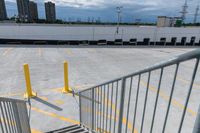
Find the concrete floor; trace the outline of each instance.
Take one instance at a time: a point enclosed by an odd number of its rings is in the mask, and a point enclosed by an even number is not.
[[[25,91],[25,84],[23,72],[23,64],[28,62],[30,68],[32,87],[34,91],[38,93],[38,98],[30,100],[32,104],[31,115],[31,127],[34,133],[44,132],[64,127],[70,125],[77,124],[79,121],[78,97],[74,97],[70,94],[62,94],[60,90],[63,86],[63,61],[68,61],[69,65],[69,75],[70,87],[76,90],[82,90],[97,84],[129,74],[146,67],[173,57],[180,54],[193,50],[192,48],[115,48],[108,48],[104,47],[98,48],[88,47],[84,48],[61,46],[16,46],[0,46],[0,53],[0,96],[3,97],[9,97],[23,99],[23,94]],[[193,115],[188,112],[183,132],[188,133],[192,132],[194,122],[200,99],[200,81],[199,72],[196,80],[195,81],[194,91],[192,93],[191,100],[189,107],[194,113]],[[174,98],[181,103],[184,104],[183,98],[185,98],[187,90],[182,89],[188,86],[190,77],[186,74],[193,70],[191,62],[185,62],[179,73],[181,74],[178,79],[179,85]],[[169,122],[173,124],[167,127],[167,132],[171,133],[172,131],[177,132],[177,126],[172,118]],[[162,88],[169,88],[168,79],[165,79]],[[159,76],[154,76],[155,80],[152,81],[152,86],[157,86],[156,79]],[[180,110],[177,111],[176,108],[182,108],[177,106],[172,108],[177,114],[181,114]],[[158,105],[165,106],[167,102],[165,98],[165,101],[161,101]],[[162,89],[168,96],[170,92],[166,89]],[[154,132],[160,132],[160,128],[156,128]],[[144,97],[145,92],[141,91],[141,97]],[[159,123],[159,119],[156,119],[155,125]],[[157,113],[162,117],[162,112]],[[171,77],[168,73],[166,77]],[[155,93],[151,92],[153,97]],[[168,70],[169,73],[174,71]],[[144,132],[148,132],[146,129]]]

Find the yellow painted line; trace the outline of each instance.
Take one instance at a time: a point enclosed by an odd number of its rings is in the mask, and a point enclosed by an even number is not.
[[[22,96],[25,94],[22,92],[14,92],[14,93],[0,94],[0,97],[7,97],[18,96]],[[50,91],[48,90],[56,92],[61,92],[62,90],[62,88],[54,88],[56,89],[51,89],[41,90],[44,91]],[[39,96],[38,97],[44,100],[47,100],[45,97]]]
[[[71,88],[74,88],[76,90],[82,88],[88,88],[94,85],[92,84],[89,84],[85,85],[77,85],[73,87],[69,87]],[[58,93],[62,92],[63,88],[54,88],[50,89],[46,89],[45,91],[48,91],[51,90],[49,91],[60,92]]]
[[[9,48],[5,50],[3,54],[3,56],[5,56],[14,48]]]
[[[106,98],[105,99],[106,102],[104,103],[106,107],[107,106],[107,102],[108,102],[108,106],[109,106],[113,109],[111,110],[115,110],[116,105],[114,104],[112,104],[112,102]],[[119,110],[116,110],[116,114],[119,115]],[[98,92],[100,96],[101,95],[101,91],[100,93],[98,89],[97,94],[98,96]]]
[[[16,126],[16,125],[15,121],[11,121],[5,120],[4,122],[3,118],[0,118],[0,123],[5,123],[12,126]],[[35,129],[31,129],[31,133],[43,133],[40,131]]]
[[[45,101],[48,101],[48,98],[43,96],[36,96],[39,98]]]
[[[38,112],[51,117],[61,120],[67,122],[74,124],[80,124],[78,121],[68,118],[58,115],[54,113],[48,112],[34,107],[30,108],[34,111]]]
[[[131,130],[133,130],[132,123],[131,124],[128,120],[128,123],[126,123],[127,119],[124,117],[123,116],[122,123],[126,125],[127,124],[129,125],[127,126],[129,130],[133,131]],[[109,106],[113,109],[111,110],[115,110],[116,105],[114,104],[115,103],[111,104],[111,101],[106,98],[105,99],[105,104],[104,102],[105,106],[107,106],[107,102],[108,102],[108,106]],[[117,108],[116,112],[116,120],[118,120],[119,115],[119,111]],[[112,116],[108,115],[107,117],[109,118],[107,119],[111,119],[115,120],[115,118]],[[136,129],[134,129],[134,133],[138,133],[138,130]],[[100,93],[98,94],[102,94],[98,91],[97,90],[97,94]],[[97,114],[101,113],[102,112],[97,112]],[[106,117],[105,115],[104,117]]]
[[[184,109],[185,106],[176,100],[174,99],[172,99],[172,106],[173,104],[176,108],[177,107],[181,109]],[[169,99],[170,97],[161,90],[160,89],[160,93],[159,94],[164,100],[169,101]],[[195,117],[197,114],[197,112],[196,112],[191,109],[189,109],[188,107],[186,111],[191,115]],[[149,89],[154,92],[157,93],[157,90],[154,86],[150,85],[149,84]],[[141,81],[141,84],[145,86],[148,86],[146,85],[148,84],[143,81]]]
[[[75,124],[79,124],[79,122],[68,118],[66,118],[62,116],[56,115],[58,114],[48,112],[37,108],[32,107],[32,110],[36,111],[40,113],[43,113],[44,114],[58,119],[64,121]],[[10,96],[23,95],[23,93],[15,93],[11,94],[12,93],[3,95],[1,96]],[[110,103],[112,102],[110,101],[108,101],[108,106],[111,106],[112,109],[115,110],[115,105]],[[62,88],[57,88],[55,89],[49,89],[56,92],[61,92],[62,90]],[[60,100],[55,100],[55,102],[53,103],[60,104],[64,104],[64,101]],[[43,100],[47,101],[48,99],[47,97],[39,96],[37,96]],[[128,129],[132,130],[132,125],[129,121],[128,124]],[[108,116],[108,119],[113,119],[113,120],[115,119],[114,116]],[[124,119],[122,120],[123,124],[126,124],[126,118],[122,118]],[[116,121],[118,118],[119,110],[115,111],[117,112],[116,117]],[[107,105],[107,99],[105,99],[105,105]],[[134,133],[138,133],[138,132],[135,128]],[[70,92],[69,95],[72,95]],[[34,132],[32,133],[36,133],[38,132]],[[87,111],[89,111],[88,108]],[[36,131],[35,129],[34,131]]]
[[[58,105],[63,105],[64,103],[64,101],[62,100],[55,100],[54,103]]]
[[[127,124],[128,129],[132,131],[133,129],[132,125],[134,125],[128,121],[126,124],[127,119],[124,117],[123,116],[122,122],[125,126]],[[118,116],[119,110],[116,110],[117,114],[116,114],[116,121],[118,119],[119,115]],[[138,133],[137,129],[134,129],[134,133]],[[115,108],[115,107],[114,103],[111,107],[114,108]],[[115,119],[114,117],[112,118],[112,115],[111,117],[112,119]],[[110,118],[110,116],[108,117]]]
[[[31,133],[43,133],[41,131],[31,128]]]
[[[119,115],[116,115],[116,119],[115,116],[113,116],[107,115],[102,113],[104,112],[101,112],[97,111],[96,114],[99,115],[103,116],[105,118],[106,116],[109,120],[110,119],[118,121],[119,119]],[[127,125],[128,128],[131,132],[133,130],[132,123],[128,122]],[[84,111],[87,112],[91,113],[93,111],[89,108],[83,108]],[[122,122],[125,126],[126,124],[127,119],[124,117],[123,116]],[[138,133],[138,130],[136,129],[134,129],[134,133]]]
[[[4,123],[12,126],[16,126],[16,125],[15,121],[11,121],[6,119],[5,120],[2,118],[0,118],[0,123]]]
[[[42,56],[42,49],[40,48],[39,47],[38,52],[39,56]]]
[[[94,84],[85,84],[83,85],[75,85],[74,88],[77,89],[89,87],[94,86]]]
[[[97,128],[97,131],[101,133],[111,133],[100,128]]]
[[[0,97],[8,97],[17,96],[21,96],[25,94],[22,92],[12,92],[14,93],[0,94]],[[50,88],[52,89],[45,89],[41,91],[48,91],[51,90],[49,91],[60,92],[58,93],[62,92],[62,89],[64,88],[52,88],[54,89]],[[80,88],[93,86],[93,84],[87,84],[89,85],[85,84],[87,85],[78,85],[74,86],[75,89],[79,89]],[[45,100],[45,97],[43,97],[40,96],[38,97],[42,99]],[[69,95],[73,95],[71,94],[69,93]]]
[[[191,83],[190,82],[190,81],[184,79],[179,77],[177,77],[177,79],[187,84]],[[194,83],[193,86],[199,88],[200,88],[200,84],[198,84]]]
[[[62,93],[63,88],[53,88],[55,89],[50,89],[51,91],[59,93]],[[68,94],[70,94],[69,92]],[[48,89],[47,88],[47,90],[48,90]]]
[[[19,92],[17,93],[11,93],[5,94],[1,94],[0,97],[6,97],[17,96],[21,96],[19,95],[23,96],[23,93]]]

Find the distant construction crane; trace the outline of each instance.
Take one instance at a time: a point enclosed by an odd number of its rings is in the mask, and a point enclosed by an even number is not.
[[[187,4],[187,0],[185,0],[185,4],[183,5],[182,10],[180,13],[182,14],[181,17],[181,18],[184,23],[186,16],[186,15],[188,12],[187,11],[188,5]]]
[[[194,18],[194,19],[193,23],[197,23],[197,18],[199,14],[198,15],[199,11],[199,0],[195,11]]]

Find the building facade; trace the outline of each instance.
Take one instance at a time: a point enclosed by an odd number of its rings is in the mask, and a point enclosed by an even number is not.
[[[28,21],[26,22],[30,21],[30,17],[29,6],[29,0],[17,0],[18,15],[21,22],[22,21],[26,21],[24,22]]]
[[[0,20],[4,20],[7,19],[7,14],[6,10],[5,1],[4,0],[0,0]]]
[[[171,27],[171,17],[163,16],[158,16],[157,22],[157,26],[160,27]]]
[[[29,6],[30,16],[30,20],[33,22],[38,20],[38,14],[37,3],[33,2],[34,1],[29,1]]]
[[[158,16],[157,23],[157,27],[176,27],[174,26],[179,27],[179,24],[180,26],[182,22],[178,22],[181,21],[181,17],[172,17],[162,16]]]
[[[46,1],[45,6],[46,20],[49,22],[55,22],[56,20],[56,13],[55,4],[51,2],[47,2]]]

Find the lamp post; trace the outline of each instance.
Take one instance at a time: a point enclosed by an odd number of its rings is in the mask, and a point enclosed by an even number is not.
[[[119,32],[119,28],[122,18],[121,13],[123,12],[121,11],[123,7],[121,6],[117,7],[116,8],[117,14],[118,16],[117,29],[116,33],[118,34]]]

